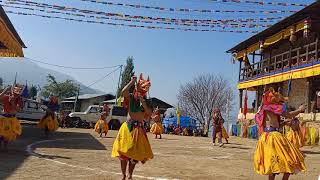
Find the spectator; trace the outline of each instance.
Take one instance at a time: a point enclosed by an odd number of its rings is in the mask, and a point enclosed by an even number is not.
[[[177,126],[174,130],[174,134],[176,135],[180,135],[181,134],[181,130],[179,126]]]

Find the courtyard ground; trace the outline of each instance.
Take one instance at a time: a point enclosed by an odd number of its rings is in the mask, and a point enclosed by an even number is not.
[[[0,152],[0,179],[7,179],[11,180],[20,179],[66,179],[100,179],[121,179],[121,173],[118,159],[111,158],[112,145],[118,131],[109,131],[107,137],[101,138],[91,129],[60,129],[53,135],[49,138],[45,139],[41,131],[34,126],[30,125],[25,125],[23,129],[23,134],[18,140],[11,144],[9,152]],[[168,135],[163,135],[163,139],[154,139],[153,134],[148,134],[149,138],[154,154],[154,158],[143,165],[139,163],[136,168],[134,179],[194,179],[198,180],[207,179],[267,179],[267,177],[257,175],[253,170],[252,159],[256,141],[254,140],[235,137],[230,137],[230,144],[227,144],[222,148],[212,145],[210,138],[198,137],[191,137]],[[302,148],[306,156],[306,163],[308,170],[304,173],[292,176],[291,179],[302,179],[309,180],[318,179],[320,172],[320,146]]]

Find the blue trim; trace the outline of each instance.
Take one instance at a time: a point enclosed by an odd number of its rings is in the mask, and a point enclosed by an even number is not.
[[[245,80],[241,80],[238,82],[242,83],[240,82],[246,82],[246,81],[258,79],[264,77],[273,75],[286,72],[293,70],[299,69],[315,65],[320,64],[320,58],[319,60],[309,63],[305,64],[295,67],[289,68],[282,70],[277,71],[263,74],[262,75],[258,75],[254,77],[249,78]]]

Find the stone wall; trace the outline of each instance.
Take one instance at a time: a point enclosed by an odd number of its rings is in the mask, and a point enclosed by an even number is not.
[[[307,80],[305,79],[295,79],[293,80],[292,81],[292,87],[291,92],[289,97],[289,101],[288,105],[291,106],[296,109],[302,104],[306,104],[308,102],[305,102],[306,98],[306,84]],[[286,82],[283,82],[283,90],[282,94],[283,94],[286,96],[288,88],[288,81],[284,81]]]

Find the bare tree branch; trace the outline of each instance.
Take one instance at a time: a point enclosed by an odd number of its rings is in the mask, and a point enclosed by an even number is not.
[[[234,104],[232,102],[234,95],[232,89],[225,78],[221,76],[217,76],[210,74],[205,75],[201,75],[195,78],[191,82],[185,83],[187,84],[181,86],[178,92],[177,96],[180,108],[184,112],[188,115],[197,119],[204,128],[206,124],[208,129],[211,121],[212,113],[212,108],[216,107],[220,108],[223,113],[227,109],[231,109]]]

